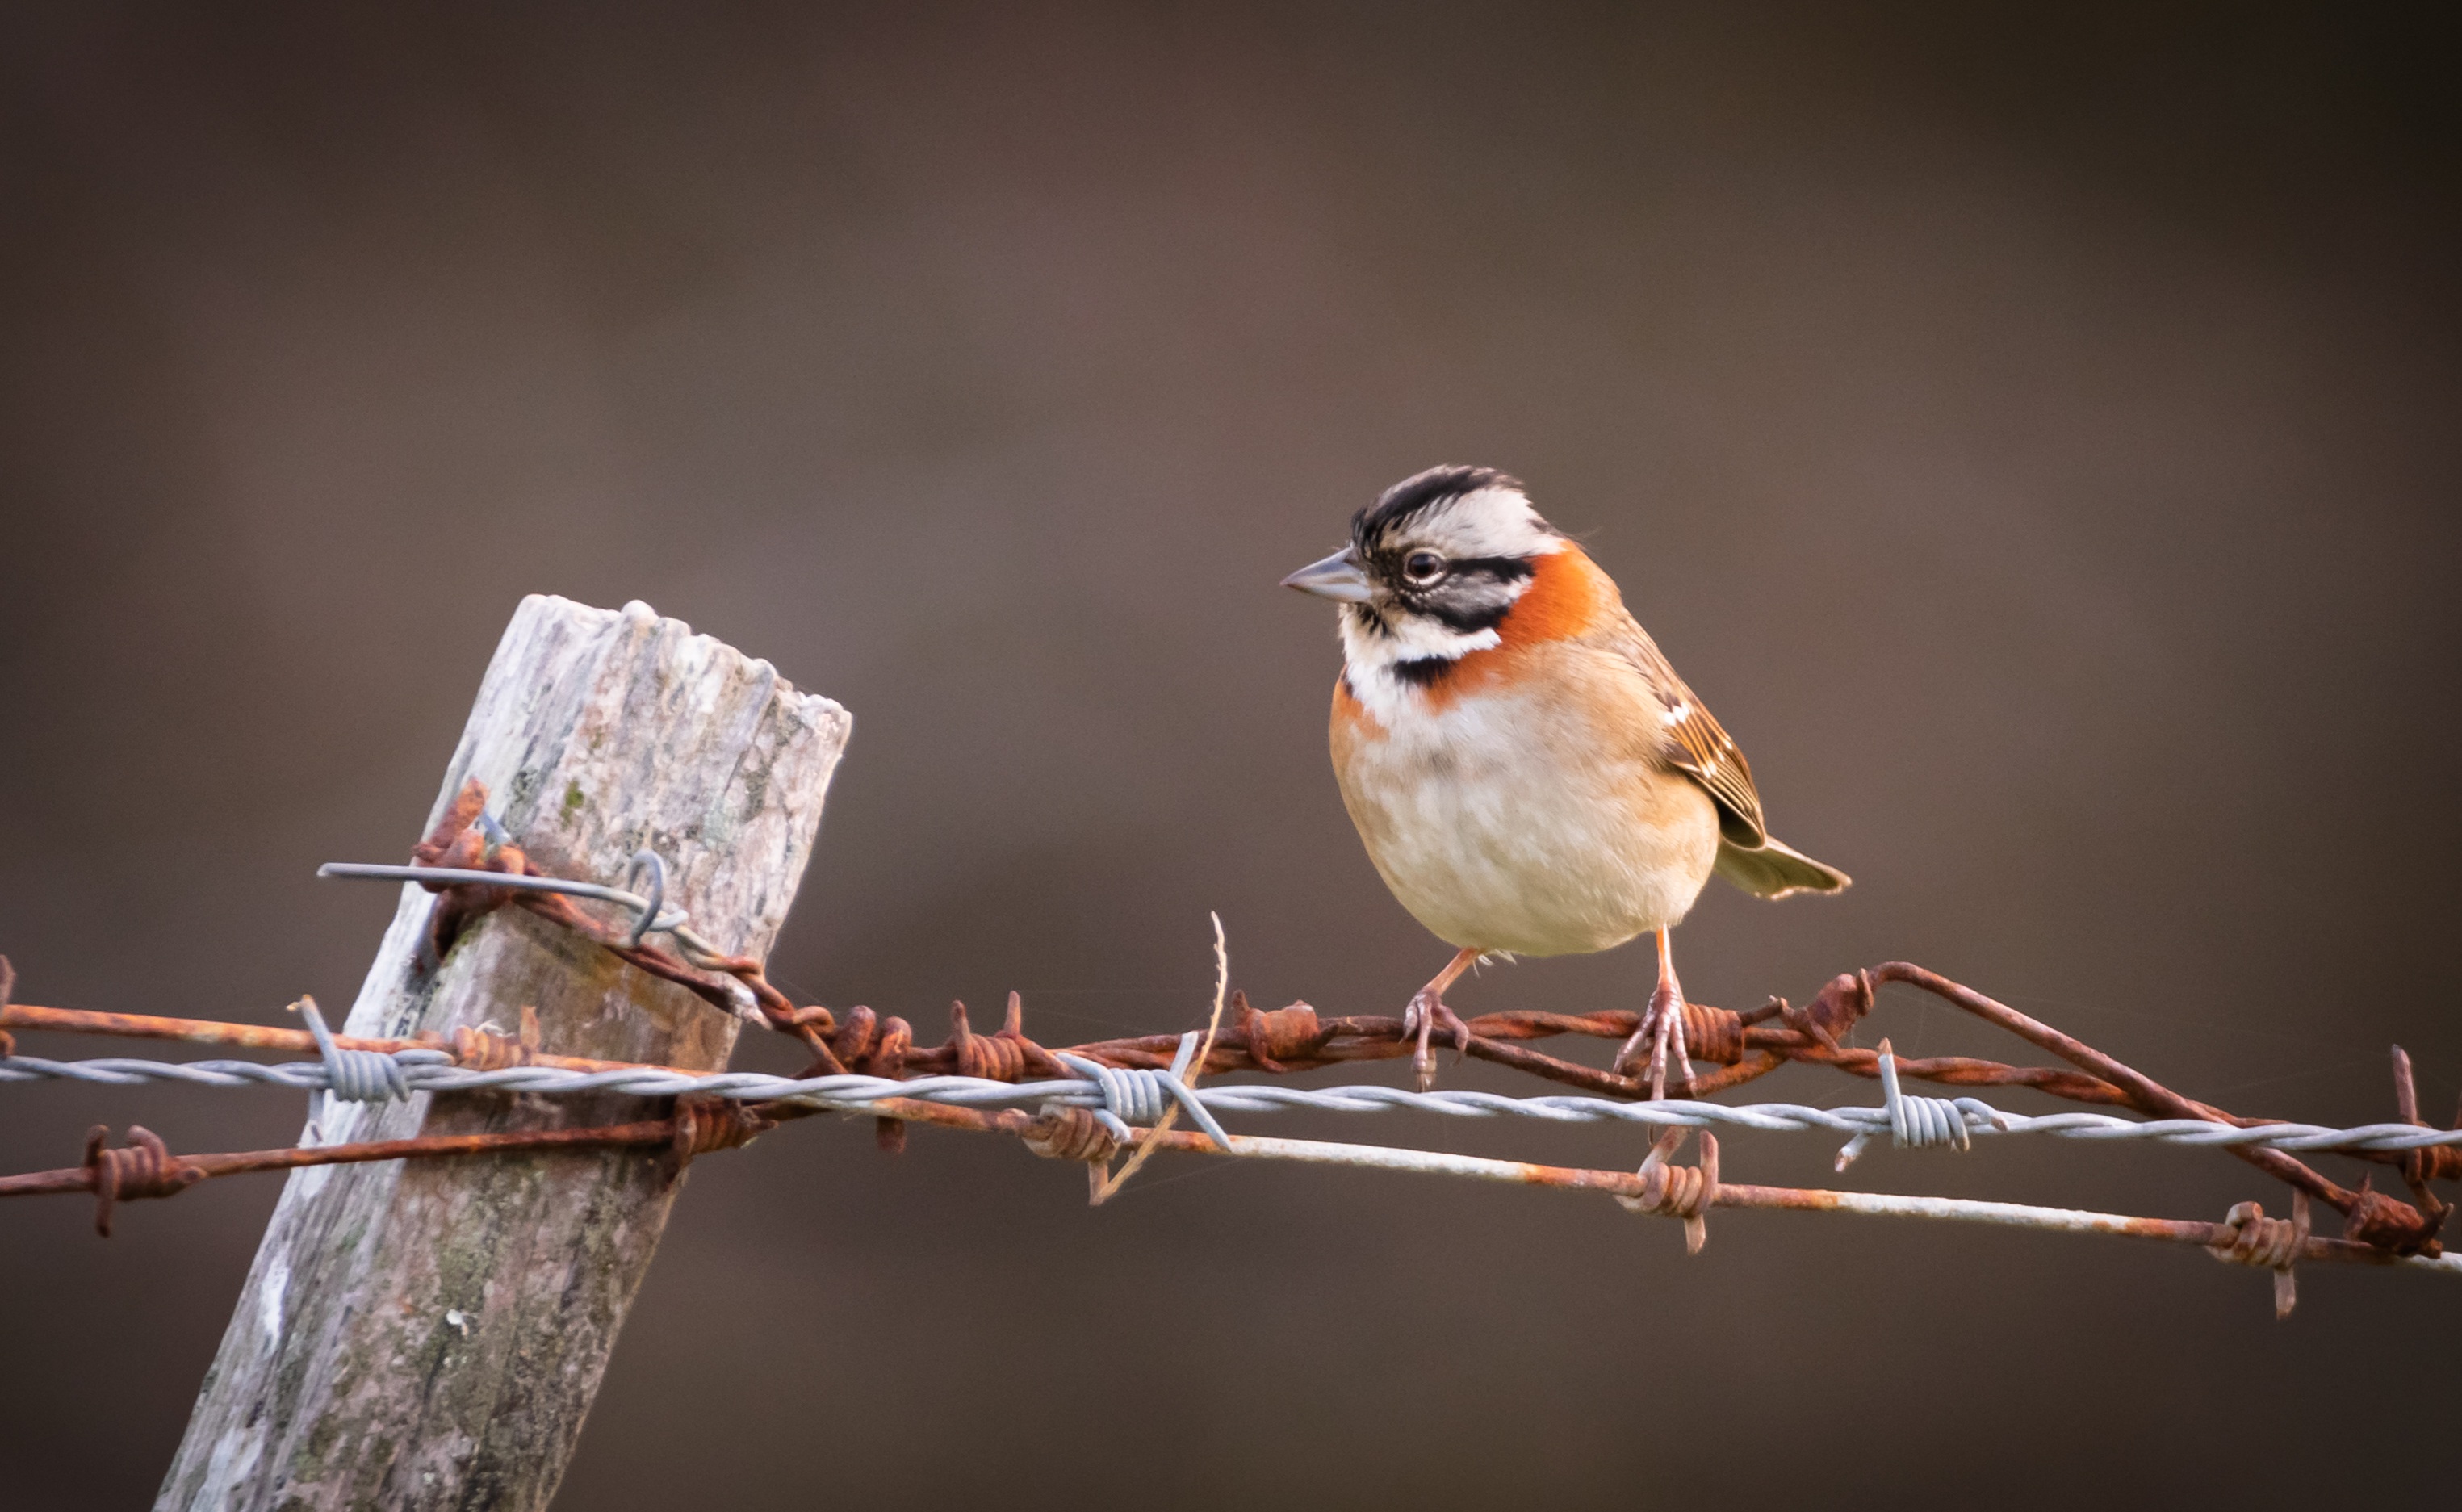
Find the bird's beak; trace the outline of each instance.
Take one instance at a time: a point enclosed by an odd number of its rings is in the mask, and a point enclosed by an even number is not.
[[[1351,548],[1347,547],[1340,551],[1298,571],[1280,580],[1283,586],[1343,602],[1366,602],[1371,597],[1371,586]]]

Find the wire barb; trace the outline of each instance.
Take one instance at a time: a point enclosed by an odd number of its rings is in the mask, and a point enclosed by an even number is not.
[[[669,1149],[669,1170],[678,1175],[698,1156],[745,1146],[775,1126],[777,1120],[743,1104],[717,1098],[691,1096],[678,1098],[671,1116],[674,1130]]]
[[[1262,1011],[1251,1006],[1243,991],[1233,992],[1234,1032],[1242,1036],[1248,1058],[1261,1069],[1277,1074],[1290,1069],[1284,1062],[1302,1058],[1323,1048],[1329,1035],[1313,1007],[1305,1002],[1296,1002],[1282,1010]]]
[[[2462,1146],[2429,1146],[2405,1153],[2399,1167],[2427,1237],[2438,1234],[2453,1208],[2439,1198],[2430,1184],[2437,1180],[2462,1180]],[[2418,1098],[2410,1057],[2399,1044],[2390,1048],[2397,1113],[2404,1123],[2429,1128],[2419,1114]],[[2457,1110],[2456,1126],[2462,1128],[2462,1110]]]
[[[303,1017],[319,1051],[328,1077],[322,1099],[313,1099],[309,1130],[319,1143],[323,1138],[322,1118],[335,1100],[359,1102],[403,1100],[412,1095],[403,1065],[395,1055],[338,1047],[313,997],[305,995],[289,1006]]]
[[[1706,1209],[1717,1204],[1719,1191],[1719,1149],[1716,1135],[1705,1128],[1699,1131],[1700,1156],[1696,1166],[1686,1167],[1671,1164],[1688,1131],[1674,1126],[1657,1138],[1636,1174],[1643,1186],[1637,1195],[1616,1194],[1615,1200],[1629,1211],[1678,1218],[1684,1224],[1688,1255],[1698,1255],[1706,1245]]]
[[[1180,1049],[1169,1070],[1114,1068],[1065,1052],[1058,1057],[1061,1062],[1098,1089],[1103,1104],[1093,1114],[1118,1142],[1129,1143],[1134,1138],[1132,1125],[1150,1126],[1160,1122],[1166,1111],[1175,1106],[1184,1109],[1221,1150],[1232,1149],[1228,1135],[1185,1077],[1201,1039],[1199,1031],[1190,1030],[1182,1036]]]
[[[88,1132],[83,1163],[97,1202],[96,1231],[102,1238],[112,1237],[112,1210],[116,1201],[141,1199],[166,1199],[180,1194],[205,1177],[205,1171],[171,1155],[159,1135],[140,1126],[131,1126],[124,1147],[107,1148],[108,1126],[97,1125]]]
[[[1094,1110],[1056,1103],[1046,1105],[1022,1137],[1028,1151],[1042,1157],[1084,1162],[1096,1167],[1107,1166],[1121,1146],[1118,1139]]]
[[[2268,1219],[2260,1203],[2247,1200],[2231,1207],[2223,1223],[2230,1237],[2208,1246],[2209,1252],[2224,1263],[2273,1269],[2277,1321],[2288,1319],[2297,1304],[2294,1265],[2306,1248],[2311,1233],[2311,1207],[2307,1193],[2294,1190],[2292,1217],[2289,1220]]]
[[[989,1035],[973,1032],[963,1002],[951,1003],[952,1034],[947,1046],[958,1074],[1003,1082],[1020,1082],[1032,1071],[1062,1072],[1061,1065],[1047,1051],[1023,1035],[1021,995],[1013,990],[1008,996],[1003,1028]]]
[[[1901,1087],[1891,1042],[1884,1038],[1877,1051],[1877,1064],[1884,1093],[1887,1127],[1893,1148],[1951,1147],[1962,1154],[1971,1151],[1974,1129],[2006,1131],[2011,1127],[2008,1117],[1979,1099],[1968,1097],[1950,1099],[1905,1092]],[[1881,1131],[1875,1128],[1858,1134],[1840,1150],[1833,1168],[1843,1173]]]
[[[1097,1079],[1112,1124],[1121,1124],[1114,1097],[1153,1099],[1147,1132],[1114,1174],[1098,1165],[1088,1166],[1089,1205],[1099,1206],[1111,1199],[1159,1149],[1182,1105],[1186,1106],[1222,1154],[1236,1153],[1230,1141],[1196,1095],[1196,1082],[1211,1056],[1225,1008],[1229,973],[1226,937],[1219,914],[1210,914],[1217,971],[1209,1021],[1200,1042],[1194,1031],[1181,1035],[1165,1082],[1155,1083],[1150,1075],[1132,1081],[1104,1080],[1114,1069],[1080,1057],[1082,1066],[1098,1069]],[[1173,1101],[1161,1104],[1159,1094],[1166,1091]],[[1114,1133],[1126,1134],[1123,1124]]]

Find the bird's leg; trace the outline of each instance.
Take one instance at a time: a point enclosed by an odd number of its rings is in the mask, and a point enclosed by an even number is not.
[[[1441,994],[1480,958],[1479,950],[1460,949],[1447,966],[1411,999],[1403,1017],[1402,1033],[1406,1041],[1415,1036],[1416,1049],[1414,1063],[1419,1091],[1428,1092],[1435,1084],[1435,1063],[1431,1046],[1432,1032],[1440,1026],[1457,1048],[1458,1057],[1466,1052],[1472,1036],[1463,1021],[1442,1002]]]
[[[1656,931],[1658,949],[1658,978],[1646,1010],[1634,1031],[1618,1052],[1611,1069],[1614,1074],[1631,1075],[1648,1046],[1648,1077],[1652,1101],[1663,1098],[1670,1067],[1674,1067],[1680,1090],[1689,1094],[1693,1090],[1693,1078],[1682,1021],[1684,999],[1674,969],[1669,933],[1663,926]]]

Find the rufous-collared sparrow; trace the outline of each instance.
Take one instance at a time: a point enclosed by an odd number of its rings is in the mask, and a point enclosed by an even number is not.
[[[1771,838],[1746,759],[1627,610],[1613,580],[1537,512],[1519,480],[1489,468],[1440,466],[1403,481],[1353,517],[1349,546],[1284,579],[1285,585],[1339,601],[1344,665],[1333,693],[1329,745],[1342,797],[1377,870],[1404,908],[1458,953],[1411,1001],[1404,1022],[1423,1091],[1433,1083],[1432,1031],[1467,1049],[1468,1031],[1441,995],[1481,956],[1587,954],[1654,932],[1659,970],[1647,1010],[1614,1064],[1627,1076],[1647,1054],[1650,1095],[1663,1096],[1671,1065],[1682,1088],[1692,1083],[1668,930],[1683,918],[1714,871],[1758,897],[1842,891],[1848,876]]]

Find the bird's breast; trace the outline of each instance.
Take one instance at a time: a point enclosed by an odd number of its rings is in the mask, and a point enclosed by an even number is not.
[[[1532,652],[1516,658],[1472,687],[1440,699],[1413,692],[1363,700],[1347,677],[1336,688],[1330,733],[1333,762],[1345,803],[1374,865],[1404,906],[1434,933],[1459,947],[1545,955],[1599,951],[1682,918],[1710,874],[1718,843],[1716,813],[1707,793],[1659,762],[1630,691],[1587,676],[1579,659]]]

